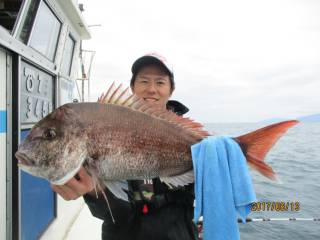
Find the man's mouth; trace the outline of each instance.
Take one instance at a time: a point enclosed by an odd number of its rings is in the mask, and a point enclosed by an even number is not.
[[[144,98],[143,97],[144,101],[151,102],[155,102],[159,100],[156,98]]]

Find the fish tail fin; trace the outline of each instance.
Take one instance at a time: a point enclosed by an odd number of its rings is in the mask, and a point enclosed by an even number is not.
[[[235,139],[240,146],[247,160],[249,166],[253,168],[269,179],[276,180],[275,174],[272,168],[263,161],[267,153],[270,149],[285,132],[291,127],[297,124],[299,122],[296,120],[289,120],[291,121],[286,121],[270,125],[252,132],[235,138]]]

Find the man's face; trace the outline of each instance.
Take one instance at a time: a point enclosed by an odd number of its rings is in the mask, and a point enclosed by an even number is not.
[[[159,66],[155,65],[150,65],[152,66],[147,66],[142,68],[138,73],[134,82],[132,90],[137,96],[142,98],[146,101],[154,104],[162,108],[166,108],[166,104],[169,99],[171,95],[171,85],[170,78]]]

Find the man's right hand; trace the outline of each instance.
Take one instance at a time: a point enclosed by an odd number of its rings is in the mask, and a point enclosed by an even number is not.
[[[76,178],[74,177],[67,182],[66,184],[62,185],[57,185],[51,184],[52,189],[62,197],[63,199],[68,200],[74,200],[88,193],[89,193],[93,194],[94,186],[93,187],[93,182],[91,177],[83,167],[82,166],[77,175],[78,177]]]

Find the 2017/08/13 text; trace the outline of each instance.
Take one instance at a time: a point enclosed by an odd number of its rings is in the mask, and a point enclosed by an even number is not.
[[[300,202],[286,202],[282,201],[284,202],[256,202],[252,203],[251,210],[252,211],[292,211],[296,211],[294,212],[300,211]]]

